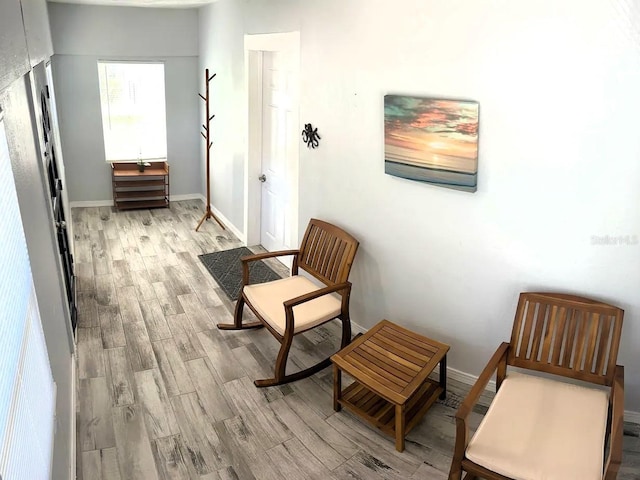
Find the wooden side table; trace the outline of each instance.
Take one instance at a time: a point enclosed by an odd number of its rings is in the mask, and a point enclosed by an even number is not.
[[[334,410],[339,411],[344,406],[375,426],[396,439],[396,450],[403,452],[405,445],[405,437],[418,422],[439,396],[443,400],[446,395],[446,357],[449,346],[410,331],[387,320],[383,320],[364,334],[357,338],[349,345],[331,357],[334,367]],[[355,382],[342,391],[342,371],[354,378]],[[439,363],[440,369],[440,378],[438,383],[428,377]]]

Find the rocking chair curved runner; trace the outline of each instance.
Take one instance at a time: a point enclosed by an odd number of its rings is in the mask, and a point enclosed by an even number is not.
[[[340,319],[342,324],[341,349],[351,342],[351,327],[349,313],[349,303],[351,287],[348,277],[359,243],[354,237],[338,227],[318,219],[311,219],[299,249],[262,253],[241,258],[243,271],[243,286],[236,304],[233,324],[217,324],[219,329],[230,330],[266,327],[281,345],[276,361],[274,378],[255,380],[255,386],[262,387],[284,384],[307,377],[329,366],[331,360],[327,358],[309,368],[287,375],[286,364],[294,336],[316,327],[334,319]],[[255,261],[286,255],[294,255],[290,277],[260,284],[249,284],[249,264]],[[258,318],[258,322],[242,323],[245,302]],[[320,286],[305,276],[298,275],[299,269],[304,270],[324,286]]]

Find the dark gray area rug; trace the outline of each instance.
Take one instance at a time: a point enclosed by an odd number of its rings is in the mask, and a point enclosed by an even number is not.
[[[199,255],[198,257],[219,285],[232,301],[236,301],[242,286],[242,265],[240,259],[241,257],[254,254],[247,247],[240,247],[238,248]],[[280,279],[279,275],[262,261],[258,261],[249,263],[250,283],[262,283]]]

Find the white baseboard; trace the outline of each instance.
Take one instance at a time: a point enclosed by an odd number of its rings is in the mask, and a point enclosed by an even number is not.
[[[171,201],[182,201],[186,200],[203,199],[202,195],[198,193],[193,193],[195,194],[189,194],[171,195],[170,198]]]
[[[469,386],[473,386],[479,377],[476,376],[447,366],[447,377],[459,382]],[[494,393],[496,389],[496,384],[495,380],[490,380],[485,390],[489,392]]]
[[[627,409],[624,414],[624,420],[627,422],[635,424],[640,424],[640,412],[628,411]]]
[[[353,334],[364,334],[367,330],[366,328],[360,325],[353,321],[351,321],[352,330]]]
[[[70,208],[94,207],[113,206],[113,200],[109,199],[110,200],[102,200],[80,201],[70,201]],[[191,194],[170,195],[170,201],[181,201],[185,200],[202,199],[204,202],[204,198],[201,194],[195,193]]]
[[[93,201],[70,201],[70,208],[98,207],[109,206],[113,206],[113,200],[97,200]]]
[[[70,464],[70,479],[75,480],[77,477],[77,473],[76,469],[77,465],[77,455],[79,454],[76,450],[76,437],[77,433],[76,430],[77,426],[76,410],[77,380],[77,373],[75,359],[75,353],[72,353],[71,358],[71,382],[72,386],[71,405],[71,422],[72,426],[71,431],[71,441]]]

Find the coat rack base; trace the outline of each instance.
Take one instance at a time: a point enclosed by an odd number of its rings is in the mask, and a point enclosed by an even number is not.
[[[210,206],[207,206],[206,211],[195,229],[196,233],[197,232],[203,223],[207,220],[211,218],[213,218],[223,230],[227,230],[226,229],[224,225],[215,215],[211,210]]]

